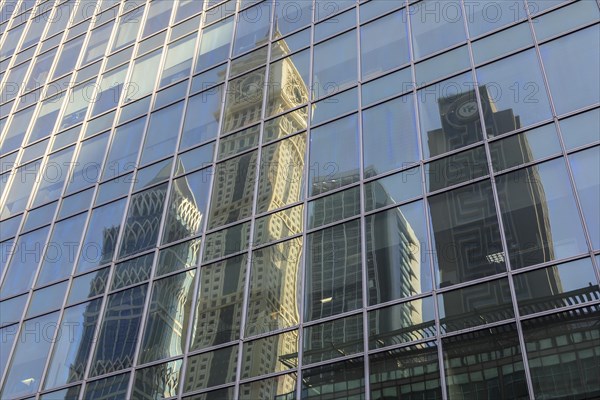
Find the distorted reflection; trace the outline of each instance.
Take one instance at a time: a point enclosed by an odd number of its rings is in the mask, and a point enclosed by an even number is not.
[[[146,368],[136,371],[135,379],[133,389],[133,396],[136,398],[161,399],[176,396],[178,389],[182,364],[182,360],[176,360]]]
[[[104,293],[107,287],[110,266],[84,275],[79,276],[73,279],[68,297],[67,298],[67,305],[71,305],[88,299]]]
[[[241,371],[241,378],[247,378],[286,370],[297,367],[298,363],[298,330],[292,331],[251,341],[244,344],[243,349],[243,359]]]
[[[160,225],[162,218],[168,184],[163,184],[133,195],[130,200],[128,215],[126,220],[121,243],[121,248],[119,256],[123,257],[143,251],[156,246]]]
[[[131,373],[124,373],[126,374],[115,375],[88,383],[82,400],[96,400],[104,397],[116,399],[121,399],[125,398]]]
[[[306,260],[305,302],[304,313],[306,320],[313,320],[353,310],[362,306],[361,240],[360,225],[359,221],[355,220],[310,234],[307,239]]]
[[[279,329],[295,325],[299,323],[300,283],[300,262],[302,251],[302,238],[298,238],[258,250],[253,253],[251,272],[250,287],[245,335],[249,336]]]
[[[308,107],[303,107],[265,122],[264,126],[263,143],[265,143],[288,136],[299,131],[306,129],[307,125]]]
[[[307,102],[309,95],[308,88],[310,60],[310,54],[308,50],[305,50],[271,64],[269,71],[269,79],[267,89],[267,103],[266,116],[278,114]],[[286,41],[275,42],[274,46],[281,46],[281,48],[270,50],[284,54],[288,54],[289,50]]]
[[[261,155],[260,173],[258,186],[257,213],[273,210],[303,199],[304,187],[304,171],[306,148],[306,133],[302,133],[273,144],[263,147]]]
[[[240,385],[239,394],[239,399],[242,400],[269,399],[294,399],[297,381],[297,373],[291,373],[289,374],[281,375]]]
[[[418,299],[388,307],[371,311],[368,314],[369,328],[369,349],[380,348],[423,339],[435,336],[436,332],[435,321],[435,315],[433,297],[425,297],[427,298]]]
[[[264,92],[266,68],[261,68],[230,81],[226,95],[226,102],[225,106],[221,132],[229,132],[243,127],[260,120],[261,116]]]
[[[501,246],[500,234],[490,181],[484,181],[447,192],[429,198],[430,211],[433,231],[432,241],[434,242],[437,257],[437,286],[441,287],[476,279],[505,271],[505,257]]]
[[[221,138],[219,142],[217,161],[234,155],[257,146],[259,142],[260,126],[256,124],[256,126],[251,127],[235,133]]]
[[[323,399],[326,392],[327,398],[338,399],[364,399],[364,359],[361,357],[322,366],[316,367],[304,370],[302,382],[303,399]]]
[[[363,314],[356,315],[304,328],[303,337],[303,364],[309,364],[328,360],[350,355],[356,353],[362,352],[363,348]]]
[[[158,262],[156,269],[155,276],[158,276],[195,266],[198,262],[201,242],[200,239],[194,239],[160,250]]]
[[[482,330],[442,339],[447,390],[450,398],[467,400],[477,396],[481,398],[496,398],[525,400],[529,398],[519,342],[515,326],[511,324]]]
[[[143,256],[138,257],[116,264],[114,270],[112,279],[111,290],[114,290],[139,283],[148,280],[150,277],[154,256],[154,252]]]
[[[232,341],[239,337],[247,266],[247,255],[242,255],[212,264],[203,266],[200,271],[200,279],[191,347],[194,350]]]
[[[142,285],[124,291],[118,292],[109,296],[101,328],[96,345],[96,349],[90,371],[90,376],[96,376],[123,369],[128,368],[132,365],[135,350],[138,339],[138,333],[141,322],[147,288],[147,285]],[[124,308],[128,312],[123,312]]]
[[[254,247],[267,243],[283,239],[299,234],[303,231],[303,213],[304,207],[302,204],[295,207],[290,208],[256,219],[253,243]]]
[[[197,389],[202,389],[235,381],[238,355],[238,345],[227,347],[190,357],[186,368],[184,392],[188,392]]]
[[[432,342],[425,343],[371,355],[369,359],[371,399],[377,400],[406,399],[442,399],[439,368],[436,345]]]
[[[349,189],[337,192],[331,195],[321,197],[308,203],[308,224],[309,228],[315,228],[321,226],[354,216],[360,214],[360,187],[356,186]]]

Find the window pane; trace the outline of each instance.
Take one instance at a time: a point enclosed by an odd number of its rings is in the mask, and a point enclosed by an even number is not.
[[[203,266],[200,271],[200,280],[194,325],[190,349],[195,350],[239,339],[242,310],[243,295],[246,277],[247,255],[242,255],[216,263]]]
[[[306,320],[313,320],[353,310],[362,306],[361,240],[360,225],[359,220],[349,222],[322,230],[308,235],[306,254],[305,303],[304,311]]]
[[[355,182],[359,179],[359,167],[358,122],[356,114],[319,127],[312,130],[310,140],[310,167],[309,171],[310,195],[316,195]]]
[[[140,160],[140,164],[143,165],[164,157],[173,153],[175,149],[184,103],[180,102],[160,110],[152,114],[150,118],[150,122],[147,130]]]
[[[61,333],[58,336],[54,348],[53,353],[44,384],[44,389],[48,389],[80,380],[83,378],[88,357],[94,342],[93,338],[100,311],[101,299],[96,300],[66,309],[59,328]]]
[[[196,65],[196,71],[200,71],[227,59],[229,55],[229,51],[233,29],[233,17],[221,21],[204,29],[202,34],[198,58]]]
[[[269,71],[269,80],[267,88],[267,106],[266,115],[269,116],[277,114],[300,105],[308,101],[309,68],[310,66],[310,54],[308,50],[305,50],[271,64]]]
[[[290,208],[256,219],[255,225],[253,245],[257,246],[279,240],[285,239],[295,235],[300,234],[303,230],[303,213],[304,207],[302,204],[295,207]]]
[[[131,12],[121,17],[115,36],[112,51],[115,51],[124,47],[134,42],[136,38],[144,12],[144,5]]]
[[[416,126],[414,99],[413,95],[408,95],[379,105],[363,112],[364,162],[365,176],[370,177],[396,168],[405,167],[419,160],[418,137]]]
[[[297,30],[310,24],[313,13],[313,7],[311,2],[299,2],[292,0],[284,0],[274,3],[276,8],[273,34],[273,38],[277,38]]]
[[[111,146],[107,158],[102,177],[103,180],[118,176],[126,172],[132,171],[136,166],[140,143],[142,140],[146,119],[142,118],[116,128],[114,132]]]
[[[226,133],[246,126],[260,120],[261,116],[265,83],[265,67],[230,81],[227,91],[223,124],[221,132]]]
[[[115,265],[110,289],[114,290],[139,283],[148,280],[150,276],[154,257],[154,253],[150,253],[145,255],[122,262]]]
[[[34,291],[31,299],[29,305],[25,318],[27,318],[49,312],[61,308],[68,284],[68,280],[63,282]]]
[[[261,213],[282,207],[300,201],[304,198],[304,171],[306,148],[306,132],[264,147],[261,156],[260,173],[258,187],[257,213]],[[302,221],[295,221],[296,225]]]
[[[96,345],[96,349],[90,371],[90,376],[96,376],[131,367],[138,336],[147,288],[146,284],[109,295],[102,325]]]
[[[438,295],[438,305],[440,317],[440,328],[442,332],[450,332],[469,328],[480,325],[499,321],[511,318],[514,316],[512,304],[509,289],[508,280],[506,278],[474,285],[443,293]]]
[[[154,88],[156,78],[160,64],[162,48],[147,55],[137,59],[132,67],[132,71],[125,95],[125,103],[141,98],[151,93]]]
[[[369,300],[370,305],[423,293],[432,289],[432,283],[427,245],[427,234],[424,216],[423,203],[420,201],[366,217],[367,257]]]
[[[188,76],[191,70],[192,61],[197,34],[192,34],[173,43],[168,46],[160,82],[159,87],[164,86]]]
[[[298,349],[298,330],[288,332],[263,338],[244,343],[243,350],[243,359],[241,371],[241,378],[245,378],[283,371],[297,367]]]
[[[66,193],[70,194],[92,185],[96,183],[99,178],[110,134],[107,132],[90,139],[86,141],[81,145],[77,159],[72,170],[70,179],[67,185]]]
[[[572,191],[563,159],[558,159],[513,172],[496,178],[498,193],[512,268],[518,268],[567,257],[588,251]]]
[[[297,381],[297,373],[289,373],[291,374],[281,375],[271,378],[255,381],[245,384],[240,385],[239,395],[240,400],[271,399],[294,399]]]
[[[22,315],[28,298],[28,293],[21,296],[16,297],[0,302],[0,325],[7,325],[15,323],[20,321]],[[9,348],[5,357],[8,357]]]
[[[98,28],[91,31],[86,47],[85,52],[80,65],[85,65],[92,61],[94,61],[104,56],[111,34],[114,24],[114,20]]]
[[[238,354],[238,346],[237,345],[189,357],[186,369],[184,392],[206,388],[231,382],[235,380]]]
[[[410,6],[409,11],[411,18],[411,22],[413,38],[413,49],[415,58],[419,59],[455,44],[466,40],[461,4],[457,1],[445,1],[441,3],[435,0],[425,0]]]
[[[234,56],[250,50],[267,41],[269,33],[271,12],[271,5],[267,3],[262,3],[239,12],[238,17],[237,29],[233,52]]]
[[[474,180],[478,178],[489,174],[488,165],[484,147],[480,146],[466,151],[433,161],[425,166],[425,171],[426,185],[429,191],[433,191],[440,190],[447,187]]]
[[[500,1],[486,0],[482,2],[465,3],[467,16],[466,17],[468,24],[469,32],[471,37],[477,36],[515,22],[526,17],[527,13],[525,6],[522,0],[508,1]]]
[[[364,358],[358,358],[308,369],[304,370],[302,375],[303,387],[302,386],[303,399],[323,399],[326,393],[328,398],[337,399],[353,399],[360,400],[364,399]]]
[[[447,389],[450,399],[491,398],[522,399],[530,398],[527,389],[522,359],[515,325],[505,325],[498,327],[491,328],[442,339]]]
[[[442,399],[440,383],[439,367],[437,355],[437,349],[433,341],[417,345],[372,355],[369,358],[371,399],[381,400],[394,398],[401,399]]]
[[[196,266],[199,258],[200,246],[201,243],[199,239],[196,239],[185,242],[163,249],[159,253],[159,259],[155,274],[157,276],[176,271],[185,269]]]
[[[204,252],[203,257],[203,262],[206,262],[221,258],[246,250],[251,245],[250,230],[250,221],[249,221],[206,235]]]
[[[210,207],[208,229],[212,229],[250,216],[252,209],[252,201],[254,193],[254,187],[256,176],[257,150],[221,163],[217,165],[215,173],[212,198]]]
[[[192,146],[215,138],[218,133],[219,123],[223,98],[223,85],[208,90],[190,98],[187,107],[181,140],[180,149],[185,149]]]
[[[523,322],[523,331],[534,391],[537,398],[560,396],[566,398],[590,398],[597,397],[600,393],[600,379],[597,374],[600,358],[599,333],[597,323],[599,314],[597,305],[589,307],[529,320]]]
[[[212,169],[205,169],[179,178],[174,180],[171,189],[162,243],[167,243],[199,233],[202,228],[204,215],[207,207],[209,186]]]
[[[309,364],[329,360],[363,351],[363,314],[356,315],[304,328],[303,339],[303,364]]]
[[[410,57],[408,43],[407,19],[405,10],[400,10],[361,27],[361,48],[362,80],[368,79],[381,73],[406,63],[410,61]],[[388,34],[393,31],[392,35]]]
[[[357,80],[357,60],[356,29],[314,46],[313,85],[314,91],[313,95],[315,99],[340,91],[355,84]]]
[[[443,287],[480,278],[506,271],[504,254],[502,248],[498,223],[490,182],[484,181],[437,195],[429,198],[430,211],[432,222],[432,241],[436,249],[437,268],[436,275],[438,287]]]
[[[163,1],[155,1],[157,0],[151,2],[149,6],[150,8],[147,15],[143,32],[142,37],[148,36],[168,26],[173,5],[172,3]]]
[[[560,123],[563,139],[566,146],[569,150],[588,143],[598,142],[600,140],[598,133],[600,130],[600,108],[597,108],[560,121]]]
[[[24,322],[16,345],[4,384],[0,393],[0,398],[12,398],[34,394],[37,390],[40,384],[44,367],[56,328],[59,313],[50,314]]]
[[[88,299],[103,294],[108,286],[107,284],[110,266],[75,278],[74,277],[67,300],[67,305],[74,304]]]
[[[55,200],[59,198],[62,192],[65,181],[68,175],[68,171],[75,147],[71,147],[50,155],[40,172],[42,178],[32,202],[32,207],[36,207],[47,202]]]
[[[13,172],[8,175],[14,176],[10,187],[5,187],[3,191],[7,192],[2,209],[0,212],[0,218],[5,219],[16,215],[25,210],[28,201],[40,170],[41,160],[38,160],[14,170]],[[2,186],[6,186],[6,178],[4,178]]]
[[[321,197],[308,203],[308,222],[309,228],[314,228],[352,217],[360,213],[360,187],[356,186],[346,190],[337,192],[331,195]]]
[[[289,241],[277,244],[254,252],[252,261],[248,307],[245,336],[250,336],[284,328],[299,324],[300,284],[300,265],[302,250],[302,241],[300,237]]]
[[[600,166],[600,148],[596,147],[571,155],[569,158],[575,181],[580,202],[587,225],[592,245],[596,249],[600,249],[600,210],[597,208],[600,203],[600,172],[598,167]]]
[[[125,210],[125,198],[116,202],[94,209],[91,216],[86,234],[81,247],[82,247],[77,267],[77,272],[84,272],[111,261],[117,244],[117,240],[123,213]]]
[[[88,383],[85,390],[83,400],[95,400],[102,397],[106,397],[115,399],[124,398],[126,394],[130,376],[129,372],[124,374],[116,375]]]
[[[545,44],[540,47],[545,69],[557,114],[562,114],[582,107],[600,102],[600,94],[598,90],[589,90],[600,87],[600,79],[597,73],[600,68],[600,60],[591,54],[589,48],[600,48],[600,38],[597,25]],[[597,7],[591,7],[596,9],[596,15],[598,15]]]
[[[191,308],[193,291],[195,279],[195,270],[191,270],[154,282],[142,344],[142,350],[139,357],[140,363],[145,363],[182,354],[184,350],[188,323],[188,312]]]
[[[169,362],[138,370],[136,372],[133,390],[133,397],[140,398],[144,398],[161,399],[177,395],[182,364],[182,359]]]

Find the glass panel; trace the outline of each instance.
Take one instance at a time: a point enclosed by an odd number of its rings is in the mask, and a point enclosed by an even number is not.
[[[438,303],[440,318],[440,328],[443,333],[470,328],[476,326],[508,319],[514,317],[513,308],[510,295],[508,281],[507,279],[499,279],[443,293],[438,295]]]
[[[56,223],[48,243],[41,268],[37,280],[36,286],[41,286],[56,280],[68,277],[71,274],[85,225],[87,212],[79,215]]]
[[[207,235],[205,239],[205,246],[203,258],[203,262],[205,262],[231,255],[247,249],[250,244],[250,221],[230,227]]]
[[[309,91],[308,91],[310,60],[310,55],[309,50],[305,50],[271,64],[269,71],[269,79],[267,89],[267,104],[266,115],[269,116],[277,114],[300,105],[308,101]],[[287,54],[283,49],[282,54]]]
[[[303,133],[262,148],[261,156],[260,173],[258,187],[257,213],[273,210],[300,201],[304,198],[304,171],[306,148],[306,134]],[[296,221],[296,225],[302,222]]]
[[[371,104],[388,97],[408,91],[412,91],[414,86],[410,68],[406,68],[399,71],[394,72],[385,76],[363,84],[361,88],[362,92],[362,102],[363,106]]]
[[[175,149],[184,103],[180,102],[155,112],[151,115],[150,122],[147,130],[140,160],[140,164],[144,165],[148,163],[172,154]]]
[[[548,162],[500,176],[496,178],[499,199],[512,268],[519,268],[587,252],[581,224],[563,158]]]
[[[192,332],[191,349],[195,350],[232,341],[239,338],[242,311],[243,295],[246,276],[247,255],[242,255],[216,263],[203,266],[200,271],[200,279],[194,324],[194,328]]]
[[[98,28],[91,31],[85,50],[82,60],[80,65],[85,65],[104,56],[114,25],[114,20]]]
[[[232,60],[230,68],[229,75],[231,77],[245,73],[257,67],[261,66],[265,64],[267,60],[268,48],[266,45],[262,47],[245,54],[233,60]]]
[[[0,374],[3,374],[8,363],[8,359],[13,343],[16,338],[16,333],[19,326],[18,325],[14,325],[1,329],[0,330]]]
[[[199,52],[197,58],[196,68],[195,71],[199,71],[216,64],[227,59],[232,37],[234,17],[222,20],[222,21],[203,29]]]
[[[272,34],[273,38],[277,38],[309,25],[312,19],[313,11],[313,6],[311,2],[299,2],[292,0],[283,0],[274,4],[276,8],[275,13],[274,29]]]
[[[302,379],[302,387],[303,399],[323,399],[325,393],[327,398],[338,399],[342,398],[347,399],[360,400],[364,399],[364,358],[358,358],[303,370]]]
[[[41,289],[34,291],[25,318],[49,312],[61,308],[68,285],[69,281],[66,281]]]
[[[313,97],[317,99],[326,95],[340,91],[355,84],[357,80],[357,61],[356,30],[353,30],[322,43],[318,44],[314,48],[313,83]]]
[[[369,359],[371,398],[375,400],[396,399],[442,399],[440,383],[437,349],[433,341],[417,345],[371,355]]]
[[[102,325],[96,345],[96,349],[90,371],[90,376],[96,376],[131,367],[138,336],[139,327],[141,322],[147,286],[143,285],[109,295]]]
[[[420,125],[424,158],[433,157],[471,144],[482,140],[482,131],[479,111],[471,73],[466,73],[417,91],[417,97],[420,115]],[[490,115],[491,123],[496,122],[498,115],[488,110],[494,110],[489,102],[485,103],[487,94],[487,87],[480,87],[482,102],[489,105],[486,111]],[[514,125],[498,133],[503,133],[515,129]],[[507,123],[506,118],[501,121]]]
[[[22,228],[22,233],[42,226],[51,223],[57,206],[58,202],[54,202],[28,212],[26,217],[25,222]]]
[[[190,89],[190,93],[195,93],[199,91],[204,90],[224,82],[227,75],[228,64],[226,63],[203,72],[193,77]]]
[[[253,151],[221,163],[216,166],[209,217],[208,230],[249,217],[252,211],[252,201],[254,193],[254,187],[256,176],[257,151]]]
[[[101,171],[102,165],[110,134],[107,132],[82,143],[77,159],[72,170],[70,179],[67,185],[66,193],[70,194],[97,183]]]
[[[124,47],[134,42],[137,36],[141,21],[144,13],[144,6],[142,6],[129,13],[122,16],[116,31],[114,42],[112,47],[112,51],[115,51]]]
[[[37,107],[31,107],[14,114],[13,115],[11,123],[7,126],[3,137],[0,144],[0,150],[1,154],[6,155],[11,151],[17,149],[21,146],[27,130],[31,122],[33,114],[36,108]]]
[[[254,235],[253,246],[257,246],[290,237],[299,234],[303,231],[303,215],[304,205],[300,205],[256,219]]]
[[[83,400],[95,400],[104,397],[115,399],[120,399],[125,397],[127,390],[130,377],[130,373],[124,373],[126,374],[116,375],[88,383],[84,395]]]
[[[68,197],[63,198],[57,218],[63,218],[77,213],[88,209],[94,194],[94,188],[91,188]]]
[[[134,61],[131,76],[125,94],[125,103],[139,99],[151,93],[154,88],[156,78],[160,64],[160,58],[162,53],[162,49],[159,49]]]
[[[117,240],[123,213],[125,210],[125,199],[102,206],[93,210],[88,226],[87,232],[81,247],[82,248],[77,266],[77,272],[84,272],[111,261],[117,244]]]
[[[440,190],[447,187],[470,181],[489,174],[488,165],[484,146],[480,146],[475,148],[434,161],[426,165],[425,170],[426,185],[429,191],[433,191]]]
[[[168,159],[149,166],[145,168],[138,170],[135,180],[133,191],[136,191],[169,179],[171,171],[173,158]]]
[[[224,137],[219,141],[219,149],[217,157],[217,160],[221,160],[253,148],[258,146],[259,142],[260,129],[260,125],[254,126]]]
[[[238,354],[238,346],[237,345],[193,356],[189,358],[186,370],[184,392],[206,388],[231,382],[235,380]]]
[[[75,304],[75,303],[86,300],[95,296],[103,294],[107,287],[108,277],[110,268],[108,267],[74,278],[73,280],[67,300],[67,305]]]
[[[597,373],[597,366],[600,361],[599,334],[597,323],[598,319],[598,306],[592,306],[583,309],[579,309],[528,320],[523,322],[523,332],[534,392],[537,398],[549,397],[580,398],[590,398],[597,397],[600,392],[600,379]]]
[[[479,36],[490,31],[498,29],[506,25],[516,22],[521,19],[526,18],[527,12],[522,0],[516,0],[513,2],[508,2],[487,0],[482,2],[465,3],[466,9],[466,17],[468,24],[469,32],[471,37]]]
[[[419,201],[380,213],[368,216],[366,220],[367,250],[367,266],[369,282],[369,301],[370,305],[423,293],[432,289],[432,283],[427,245],[427,232],[424,217],[423,203]]]
[[[589,143],[599,142],[598,132],[600,131],[600,108],[598,108],[593,110],[583,113],[577,115],[560,121],[560,125],[563,139],[566,147],[570,149]]]
[[[329,195],[310,202],[308,206],[308,222],[309,228],[314,228],[354,216],[360,214],[360,189],[358,186]]]
[[[2,286],[1,292],[1,296],[5,298],[26,291],[31,288],[37,267],[42,257],[42,253],[50,227],[46,227],[20,236],[16,242],[15,246],[9,254],[12,254],[12,258],[9,263],[7,269]],[[9,259],[6,255],[3,261]]]
[[[265,67],[250,73],[234,79],[230,81],[226,95],[226,102],[223,123],[221,130],[224,133],[236,130],[253,123],[257,121],[261,118],[265,81]]]
[[[317,42],[341,32],[356,26],[356,11],[353,7],[352,9],[337,15],[334,17],[321,22],[315,25],[313,41]],[[321,5],[318,1],[316,5]],[[328,3],[332,5],[335,3]]]
[[[148,36],[168,26],[173,5],[163,1],[154,1],[149,4],[149,10],[146,19],[143,32],[142,37]]]
[[[81,386],[73,386],[68,388],[53,392],[41,395],[39,400],[78,400],[80,392]]]
[[[300,284],[300,265],[302,250],[302,238],[297,238],[292,240],[254,251],[253,255],[245,335],[250,336],[284,328],[299,324]]]
[[[186,77],[190,74],[195,46],[196,34],[192,34],[175,42],[168,45],[167,52],[159,85],[161,87]]]
[[[432,82],[441,78],[470,68],[470,62],[468,48],[466,45],[456,49],[448,51],[417,64],[415,68],[416,73],[415,77],[417,84],[422,85],[428,82]]]
[[[383,207],[388,205],[400,203],[405,201],[422,195],[422,188],[420,167],[416,167],[405,171],[369,182],[365,184],[365,210],[369,211]]]
[[[520,348],[515,325],[505,325],[442,339],[447,389],[449,398],[455,399],[488,398],[524,399],[530,398],[528,394]]]
[[[484,181],[437,195],[429,198],[430,212],[432,223],[432,241],[434,246],[437,263],[436,278],[437,283],[440,288],[500,273],[506,271],[505,258],[502,248],[498,223],[490,181]]]
[[[122,238],[119,256],[123,257],[146,250],[155,246],[157,241],[166,197],[168,184],[166,183],[136,194],[131,197],[128,214]]]
[[[179,149],[185,149],[194,145],[213,139],[217,136],[223,98],[223,85],[208,90],[190,98],[188,102],[180,145]]]
[[[521,316],[524,315],[587,302],[600,299],[600,292],[590,259],[583,259],[536,270],[514,276],[515,290]]]
[[[115,265],[114,272],[110,289],[114,290],[129,286],[148,280],[150,276],[154,257],[154,253],[150,253],[142,256],[119,263]]]
[[[306,129],[307,125],[307,115],[308,117],[307,107],[301,108],[265,122],[264,126],[263,143],[266,143],[292,134],[300,131]]]
[[[433,0],[425,0],[409,6],[409,13],[411,17],[411,25],[413,41],[413,49],[415,58],[419,59],[455,44],[466,40],[464,28],[463,16],[460,3],[457,1],[444,1],[443,3]]]
[[[28,298],[28,294],[24,294],[24,295],[16,297],[0,302],[0,325],[6,325],[21,321],[20,320],[22,315]],[[8,357],[8,354],[5,356]]]
[[[589,88],[596,88],[600,86],[600,79],[597,73],[600,68],[600,61],[589,53],[589,48],[600,48],[600,39],[598,33],[598,26],[594,26],[540,46],[540,50],[557,114],[562,114],[582,107],[600,102],[600,95],[597,90],[589,90]],[[587,2],[581,2],[582,6],[585,3],[595,9],[596,21],[598,18],[598,8]]]
[[[177,157],[176,175],[188,172],[198,168],[205,167],[212,163],[215,143],[213,142],[181,154]]]
[[[513,51],[522,48],[530,46],[533,44],[530,27],[528,23],[523,23],[518,25],[486,37],[472,43],[473,55],[475,64],[479,64],[492,59],[496,57]]]
[[[4,384],[0,393],[1,398],[12,398],[19,397],[35,393],[39,387],[44,367],[56,328],[59,313],[57,312],[24,322],[16,345]]]
[[[359,177],[358,119],[355,114],[319,127],[312,130],[310,141],[310,163],[309,178],[311,185],[309,194],[314,195],[338,188],[357,181]]]
[[[208,195],[210,180],[212,169],[205,169],[179,178],[174,180],[171,189],[162,242],[167,243],[197,234],[202,228],[203,216],[205,215],[208,199]]]
[[[569,157],[575,181],[580,202],[587,225],[593,248],[597,249],[600,248],[600,216],[600,212],[597,205],[600,204],[600,170],[597,168],[600,164],[600,148],[596,147],[572,155]]]
[[[127,172],[131,171],[135,168],[138,154],[143,135],[146,119],[142,118],[131,122],[130,122],[115,129],[110,150],[108,154],[102,177],[103,180],[111,177],[115,177]]]
[[[189,80],[186,79],[174,85],[172,85],[162,90],[157,92],[154,104],[152,109],[155,110],[161,108],[177,100],[183,99],[188,89]],[[175,79],[179,79],[179,77]]]
[[[509,137],[498,141],[490,142],[490,152],[492,160],[492,165],[495,170],[499,171],[550,156],[561,152],[560,144],[556,132],[555,124],[551,124]]]
[[[133,389],[133,396],[137,398],[150,398],[158,400],[177,395],[179,384],[182,364],[182,360],[172,361],[136,371],[135,379]]]
[[[128,174],[103,183],[99,185],[94,203],[94,206],[102,204],[120,197],[127,196],[129,192],[130,187],[133,180],[133,174]]]
[[[196,266],[199,259],[200,247],[201,243],[200,239],[196,239],[178,244],[174,246],[163,249],[159,252],[159,259],[155,274],[157,276],[172,272],[189,268]]]
[[[359,220],[349,222],[322,230],[308,235],[306,254],[305,302],[304,312],[306,320],[313,320],[353,310],[362,307],[361,237]]]
[[[142,350],[139,357],[140,363],[145,363],[165,358],[169,358],[179,355],[184,351],[188,322],[188,313],[192,305],[192,297],[195,279],[195,269],[154,282],[153,289],[142,344]]]
[[[551,118],[549,103],[535,51],[531,49],[477,69],[477,76],[480,87],[480,93],[485,116],[486,128],[488,137],[492,137]]]
[[[151,102],[152,97],[151,95],[143,98],[139,100],[132,102],[121,107],[121,113],[118,120],[119,123],[125,122],[137,117],[141,116],[147,112]]]
[[[328,360],[361,352],[363,351],[363,314],[359,314],[352,316],[317,325],[304,328],[303,339],[303,364],[309,364]]]
[[[267,41],[269,34],[271,11],[270,3],[261,3],[239,12],[238,19],[236,37],[234,43],[233,54],[237,55],[250,50]]]
[[[364,160],[365,176],[370,177],[400,167],[405,167],[419,160],[418,139],[415,117],[414,95],[408,95],[379,105],[363,112]]]
[[[244,343],[243,350],[244,354],[241,371],[242,378],[264,375],[270,373],[283,371],[297,367],[298,349],[298,330],[292,331]]]
[[[368,79],[388,70],[409,62],[410,58],[408,40],[407,19],[405,10],[400,10],[361,27],[361,54],[362,76],[363,80]],[[395,32],[391,36],[389,32]]]
[[[53,354],[48,369],[44,383],[44,389],[48,389],[80,380],[83,378],[89,354],[94,343],[94,333],[98,319],[102,300],[97,298],[96,300],[66,309],[59,327],[60,333],[57,337],[54,347]]]
[[[115,107],[119,104],[125,78],[127,73],[128,65],[123,65],[123,66],[103,75],[97,85],[97,90],[93,98],[89,100],[93,103],[93,105],[90,117],[98,115]],[[107,116],[112,120],[112,115]],[[99,121],[103,122],[101,117]]]
[[[535,18],[534,21],[537,40],[540,41],[576,27],[598,21],[600,14],[598,8],[593,3],[584,1],[585,2],[575,2],[567,6]],[[533,6],[531,11],[535,11],[541,7]]]
[[[280,57],[288,55],[293,52],[297,51],[310,45],[310,29],[305,29],[302,31],[298,32],[272,43],[271,52],[271,59],[274,60]],[[278,29],[273,29],[275,33]],[[302,2],[302,5],[297,5],[300,6],[305,5]],[[279,2],[275,4],[278,6]],[[294,4],[289,2],[288,4]]]
[[[245,384],[240,385],[239,394],[240,400],[271,399],[294,399],[297,381],[297,373],[289,373],[291,374],[281,375],[271,378],[255,381]]]
[[[16,215],[25,210],[26,206],[34,185],[36,183],[38,174],[40,170],[41,160],[39,160],[21,167],[13,171],[9,176],[14,176],[11,186],[3,189],[6,193],[3,206],[0,212],[0,218],[5,219]],[[4,178],[2,186],[5,186],[6,178]]]
[[[356,87],[331,96],[312,104],[311,124],[314,125],[333,119],[341,115],[346,114],[357,109],[358,107],[358,88]]]

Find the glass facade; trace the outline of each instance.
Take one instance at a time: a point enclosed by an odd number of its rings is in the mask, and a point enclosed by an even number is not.
[[[1,400],[199,399],[600,399],[600,29],[600,9],[597,0],[82,0],[0,0],[0,396]]]

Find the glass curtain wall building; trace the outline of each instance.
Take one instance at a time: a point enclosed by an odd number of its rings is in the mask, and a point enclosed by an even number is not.
[[[190,399],[600,399],[600,64],[600,12],[597,0],[349,0],[84,0],[1,0],[0,5],[0,398],[4,400]]]

